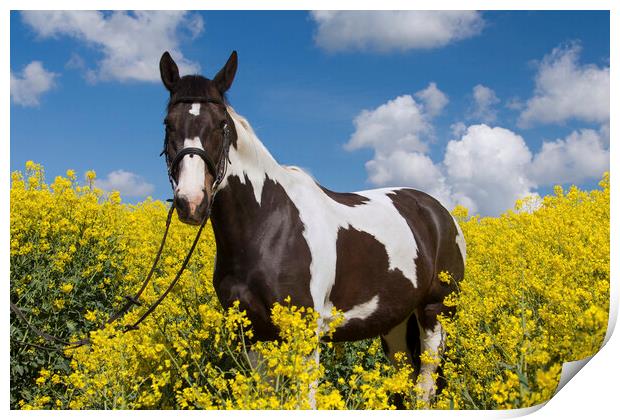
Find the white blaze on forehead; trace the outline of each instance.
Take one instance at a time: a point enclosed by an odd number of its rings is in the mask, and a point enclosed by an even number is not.
[[[195,116],[197,116],[200,114],[200,110],[201,104],[199,103],[193,103],[191,106],[191,110],[190,108],[189,113]]]
[[[205,163],[202,158],[196,155],[185,155],[182,159],[179,167],[179,171],[177,189],[177,194],[186,198],[191,205],[197,206],[202,201],[204,193],[205,183]],[[184,144],[184,148],[190,147],[203,149],[199,136],[192,139],[185,139]]]

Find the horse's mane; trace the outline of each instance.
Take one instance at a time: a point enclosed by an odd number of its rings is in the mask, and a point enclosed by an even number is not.
[[[268,157],[267,161],[271,161],[275,165],[287,171],[297,172],[303,174],[304,174],[314,180],[314,178],[312,174],[300,167],[296,166],[279,164],[273,157],[269,151],[255,133],[251,125],[246,118],[236,112],[232,106],[228,104],[227,109],[234,121],[236,121],[247,134],[246,140],[250,142],[247,147],[256,150],[260,150],[260,155]]]

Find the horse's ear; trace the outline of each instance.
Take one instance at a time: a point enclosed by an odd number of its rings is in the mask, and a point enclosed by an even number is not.
[[[173,88],[176,83],[180,78],[178,68],[176,64],[169,53],[165,51],[160,60],[160,73],[162,81],[168,91],[172,92]]]
[[[224,67],[217,73],[213,80],[217,88],[222,95],[229,89],[233,82],[236,73],[237,67],[237,52],[233,51]]]

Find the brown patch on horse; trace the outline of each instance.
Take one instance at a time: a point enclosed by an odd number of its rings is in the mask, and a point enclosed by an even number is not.
[[[336,279],[328,299],[340,310],[345,312],[357,305],[368,302],[375,296],[380,297],[377,309],[366,319],[351,319],[342,327],[337,329],[334,335],[334,341],[358,340],[384,334],[408,316],[417,305],[419,297],[410,280],[405,277],[399,268],[390,271],[388,255],[383,244],[370,234],[350,227],[338,229],[337,245]]]
[[[252,184],[246,176],[243,184],[237,176],[228,178],[228,185],[216,195],[211,216],[217,247],[216,267],[214,273],[214,287],[223,306],[228,307],[238,298],[242,309],[246,310],[257,340],[271,340],[277,338],[277,330],[270,321],[271,306],[276,302],[283,302],[288,295],[296,305],[312,307],[313,303],[310,293],[310,271],[311,253],[303,235],[304,226],[299,216],[299,212],[281,185],[268,178],[263,185],[261,206],[254,199]]]
[[[334,192],[324,187],[319,185],[323,192],[327,195],[333,200],[339,203],[350,207],[354,207],[358,205],[362,205],[369,201],[369,199],[365,197],[355,193],[342,193]]]
[[[397,210],[405,219],[410,227],[418,245],[418,255],[426,256],[427,260],[425,264],[418,264],[418,275],[428,279],[425,284],[419,283],[420,287],[424,289],[424,300],[418,313],[418,319],[423,328],[428,329],[434,327],[436,316],[441,313],[447,313],[448,308],[443,305],[443,298],[456,289],[456,283],[464,277],[464,263],[456,241],[457,231],[454,220],[450,214],[436,199],[425,193],[412,189],[401,189],[388,194]],[[441,271],[447,271],[454,281],[449,285],[440,281],[437,276]]]

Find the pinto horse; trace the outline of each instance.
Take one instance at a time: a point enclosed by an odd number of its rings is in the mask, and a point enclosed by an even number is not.
[[[170,94],[165,121],[166,129],[165,153],[179,219],[185,223],[200,224],[210,217],[217,248],[213,283],[220,302],[226,308],[238,300],[251,321],[255,339],[276,340],[279,333],[269,317],[272,306],[290,296],[292,304],[313,308],[319,315],[319,328],[324,328],[332,319],[332,308],[344,312],[344,319],[332,336],[333,341],[351,341],[380,336],[387,356],[393,360],[396,352],[405,352],[412,365],[427,402],[437,390],[432,375],[437,371],[438,363],[420,362],[420,354],[426,350],[439,355],[444,349],[445,334],[437,316],[449,313],[443,301],[464,275],[465,249],[464,237],[456,221],[438,201],[425,193],[409,188],[376,189],[352,193],[337,193],[321,186],[300,168],[279,165],[253,131],[248,121],[235,112],[225,99],[225,93],[232,85],[237,70],[237,53],[233,52],[225,65],[212,80],[196,75],[179,76],[179,69],[167,51],[160,60],[161,79]],[[447,283],[439,280],[440,272],[448,272],[454,281]]]

